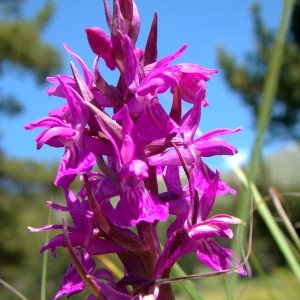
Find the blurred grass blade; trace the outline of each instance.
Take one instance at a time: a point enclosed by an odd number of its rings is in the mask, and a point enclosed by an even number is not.
[[[19,299],[24,300],[28,300],[28,299],[13,287],[5,281],[4,280],[0,278],[0,284],[1,284],[6,288],[9,290],[19,298]]]
[[[264,200],[260,194],[256,186],[252,182],[250,185],[244,173],[241,168],[235,166],[234,169],[235,172],[243,184],[248,186],[251,191],[253,195],[255,204],[257,205],[257,209],[269,230],[282,253],[291,269],[296,277],[300,282],[300,266],[298,261],[289,245],[288,241],[285,238],[283,233],[275,221]]]
[[[268,299],[272,300],[276,300],[277,299],[276,294],[273,290],[274,287],[270,281],[269,276],[265,273],[261,264],[254,252],[255,251],[251,251],[250,258],[251,262],[253,265],[261,280],[269,295],[269,297]],[[241,299],[240,297],[239,299]]]
[[[41,300],[47,300],[46,295],[47,274],[48,253],[50,251],[45,251],[43,255],[42,271],[41,286]],[[48,231],[46,231],[45,238],[45,242],[48,242],[50,236],[50,232]],[[48,219],[48,224],[51,224],[51,209],[49,210]]]
[[[256,135],[252,150],[249,169],[246,180],[251,183],[254,182],[257,169],[261,156],[264,137],[269,122],[274,99],[276,95],[280,69],[281,69],[282,62],[284,51],[284,47],[287,36],[288,28],[290,21],[291,14],[294,3],[294,0],[285,0],[279,28],[271,54],[266,77],[263,88],[262,94],[262,98],[257,125]],[[238,208],[237,217],[245,221],[249,215],[251,194],[253,191],[250,184],[247,184],[243,198]],[[271,233],[276,235],[280,234],[277,229],[274,229],[273,224],[277,225],[275,222],[269,221],[273,218],[265,205],[260,205],[259,212],[263,220],[269,223]],[[230,276],[228,284],[230,289],[234,290],[233,286],[238,276]],[[236,253],[240,253],[239,242],[233,241],[232,248]],[[238,237],[242,234],[238,231]]]
[[[248,174],[247,175],[248,182],[254,182],[258,164],[260,160],[264,137],[270,118],[270,116],[274,100],[276,94],[280,68],[281,68],[284,48],[291,13],[294,2],[293,0],[285,0],[284,8],[278,33],[274,43],[274,46],[271,55],[266,78],[264,85],[262,96],[262,101],[259,113],[258,125],[257,127],[256,136],[252,150],[250,165]],[[246,219],[249,211],[251,194],[251,189],[246,187],[246,192],[238,216],[242,219]]]
[[[274,101],[276,95],[279,78],[280,69],[281,69],[284,51],[284,48],[287,36],[288,28],[290,22],[290,18],[292,10],[294,4],[294,0],[285,0],[285,2],[278,33],[274,43],[274,46],[271,54],[266,77],[262,93],[262,101],[259,112],[258,123],[255,141],[253,146],[248,177],[249,182],[253,182],[259,161],[261,157],[261,153],[262,149],[264,136],[268,125],[270,120],[270,117]]]
[[[300,250],[300,240],[289,218],[285,212],[281,204],[280,197],[281,197],[278,191],[274,188],[270,188],[269,191],[269,193],[273,201],[274,205],[277,210],[278,214],[280,215],[281,219],[287,230],[287,231],[299,252]]]

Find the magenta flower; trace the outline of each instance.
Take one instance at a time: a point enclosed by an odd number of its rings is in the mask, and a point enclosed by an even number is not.
[[[168,216],[168,206],[160,201],[159,199],[150,193],[145,187],[143,180],[149,177],[147,164],[140,160],[134,160],[125,165],[120,172],[120,179],[122,188],[122,192],[114,214],[114,222],[120,226],[133,226],[143,221],[151,223],[158,221],[165,221]],[[126,209],[127,213],[123,214]]]
[[[187,165],[195,165],[194,171],[195,181],[195,187],[198,191],[203,193],[215,176],[215,173],[203,162],[202,157],[208,157],[218,155],[232,155],[236,153],[236,149],[225,141],[215,137],[221,135],[234,133],[242,130],[238,127],[236,130],[224,129],[218,129],[205,134],[195,139],[194,136],[199,125],[202,107],[204,107],[207,103],[205,96],[205,87],[203,83],[195,97],[194,105],[188,113],[183,117],[183,121],[179,133],[179,137],[174,138],[172,141],[182,147],[180,150],[180,154]],[[148,163],[153,166],[167,166],[169,165],[180,166],[182,162],[175,149],[171,149],[161,153],[148,157]],[[220,180],[217,194],[218,196],[229,192],[234,193],[234,191],[223,182]]]
[[[38,150],[45,144],[54,147],[63,147],[65,151],[54,183],[63,189],[66,204],[47,203],[50,208],[69,214],[71,224],[52,224],[35,229],[29,227],[29,231],[59,230],[59,234],[55,236],[41,248],[41,252],[50,250],[55,257],[57,247],[67,248],[71,261],[55,299],[65,296],[70,297],[88,287],[91,292],[87,299],[122,299],[126,300],[157,299],[162,300],[175,299],[170,284],[158,285],[158,281],[168,280],[172,266],[187,253],[195,253],[199,261],[216,271],[225,273],[235,271],[242,275],[246,273],[240,261],[231,250],[218,245],[218,238],[233,239],[232,226],[242,224],[241,220],[229,215],[221,214],[211,216],[212,209],[218,196],[236,192],[222,181],[218,170],[213,170],[202,160],[212,156],[233,155],[238,151],[220,136],[240,132],[240,127],[234,130],[223,128],[197,135],[203,109],[209,105],[206,96],[206,81],[218,71],[190,63],[177,63],[174,61],[185,53],[186,44],[170,55],[157,59],[157,17],[155,13],[144,50],[137,48],[136,44],[140,27],[140,18],[134,0],[113,0],[113,10],[109,8],[108,1],[104,0],[104,7],[109,33],[95,26],[85,30],[91,50],[96,56],[91,71],[80,57],[65,44],[66,49],[80,67],[80,71],[71,63],[72,75],[57,75],[46,79],[54,85],[47,90],[49,95],[65,98],[66,104],[52,112],[46,117],[26,125],[26,129],[44,129],[36,138]],[[116,280],[109,269],[97,268],[97,256],[114,253],[123,265],[124,274],[120,280]],[[120,75],[116,86],[110,85],[101,74],[97,64],[102,60],[109,70],[118,71]],[[169,91],[173,97],[170,112],[165,110],[160,96]],[[157,232],[157,224],[164,221],[166,242],[162,243]],[[182,116],[182,101],[189,102],[190,110]],[[72,184],[75,180],[82,186],[75,193]],[[182,176],[186,177],[186,186],[182,185]]]
[[[247,275],[246,271],[240,264],[240,260],[234,254],[232,250],[221,247],[213,238],[233,238],[233,233],[229,225],[242,224],[242,221],[234,217],[227,215],[218,215],[207,218],[214,204],[220,179],[217,171],[215,178],[202,196],[200,200],[194,195],[189,194],[187,199],[190,203],[190,210],[188,215],[178,210],[177,214],[181,217],[182,224],[177,220],[171,225],[172,231],[169,231],[169,238],[164,248],[156,267],[154,278],[160,278],[162,274],[171,269],[174,264],[183,256],[191,252],[195,252],[199,260],[213,269],[217,271],[223,271],[235,268],[242,275]],[[198,201],[198,211],[194,211],[193,201]],[[195,200],[191,199],[191,196],[194,196]]]
[[[41,127],[47,128],[36,138],[37,144],[37,148],[40,149],[44,143],[54,147],[65,147],[65,152],[60,164],[55,184],[62,186],[67,186],[73,181],[77,174],[81,174],[90,171],[95,162],[94,150],[100,155],[109,153],[112,149],[110,143],[103,139],[98,139],[86,134],[86,126],[90,117],[90,113],[81,96],[71,86],[64,82],[62,76],[57,76],[61,90],[65,95],[68,104],[61,109],[51,112],[50,116],[24,126],[27,130]]]
[[[246,272],[242,266],[239,266],[240,262],[239,259],[234,257],[234,253],[229,249],[224,248],[218,245],[213,239],[217,237],[226,238],[233,238],[233,233],[229,225],[240,224],[244,223],[240,219],[227,215],[216,215],[209,218],[208,217],[214,204],[220,179],[219,171],[218,171],[209,188],[207,188],[199,201],[199,204],[197,216],[197,221],[193,225],[193,216],[190,216],[190,218],[185,225],[189,237],[193,242],[197,244],[197,257],[205,264],[217,271],[228,270],[237,266],[239,274],[246,275]]]
[[[92,212],[87,209],[88,206],[86,202],[80,202],[78,197],[70,191],[66,196],[67,203],[67,207],[62,206],[51,202],[47,202],[49,207],[58,211],[62,211],[69,212],[72,218],[74,226],[72,227],[68,227],[68,233],[71,244],[76,250],[76,255],[78,259],[82,264],[87,274],[92,274],[96,265],[93,256],[111,253],[119,253],[124,252],[127,250],[120,245],[119,245],[111,241],[100,238],[101,234],[94,226],[94,217]],[[54,299],[57,299],[62,296],[65,295],[71,296],[80,292],[84,289],[85,285],[84,281],[78,273],[73,263],[71,263],[68,268],[60,288]],[[53,256],[56,256],[56,247],[67,247],[65,241],[64,234],[60,234],[54,237],[41,248],[41,253],[50,248]],[[63,225],[59,224],[46,226],[37,229],[29,227],[30,232],[40,232],[48,230],[63,230]]]

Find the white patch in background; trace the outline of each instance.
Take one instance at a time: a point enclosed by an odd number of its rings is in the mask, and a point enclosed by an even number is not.
[[[239,149],[237,154],[236,154],[232,156],[224,156],[224,164],[222,169],[226,169],[227,170],[233,168],[231,167],[239,166],[239,167],[244,165],[249,162],[249,160],[250,154],[248,149]]]

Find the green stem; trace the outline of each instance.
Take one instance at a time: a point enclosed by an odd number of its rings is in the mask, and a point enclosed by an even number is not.
[[[46,251],[43,255],[42,273],[41,284],[41,300],[46,300],[46,292],[47,276],[47,272],[48,254],[50,252]],[[45,237],[45,242],[48,242],[50,235],[50,231],[47,231]],[[49,210],[48,219],[48,224],[52,223],[51,222],[51,214],[52,210]]]

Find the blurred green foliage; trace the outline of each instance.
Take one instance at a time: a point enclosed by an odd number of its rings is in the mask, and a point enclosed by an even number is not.
[[[257,3],[252,6],[252,14],[254,30],[254,46],[252,50],[245,54],[245,58],[242,64],[234,57],[234,54],[229,54],[223,47],[219,47],[217,52],[219,64],[224,75],[224,79],[231,89],[239,94],[244,104],[248,106],[253,116],[254,125],[257,125],[258,116],[262,98],[262,92],[265,81],[267,69],[270,60],[275,38],[276,30],[267,28],[262,17],[260,5]],[[287,140],[291,138],[300,141],[300,132],[299,128],[300,124],[300,51],[300,1],[296,0],[295,2],[290,24],[288,38],[284,48],[284,54],[275,101],[268,130],[271,139],[282,139]]]
[[[32,161],[25,161],[7,158],[2,152],[0,159],[0,234],[1,238],[0,249],[0,278],[6,281],[15,288],[23,293],[30,299],[39,299],[40,283],[42,268],[42,255],[39,254],[39,249],[43,245],[45,237],[43,233],[37,234],[31,233],[27,230],[27,226],[38,227],[47,224],[48,209],[46,206],[46,200],[54,200],[58,201],[62,199],[61,191],[53,186],[53,179],[56,172],[57,164],[47,165]],[[57,277],[62,278],[67,263],[58,258],[57,264],[53,269],[53,264],[49,264],[48,276],[49,294],[53,294],[57,288]],[[0,285],[0,291],[1,299],[13,299],[11,292],[4,287]],[[64,265],[62,269],[61,264]]]
[[[44,7],[39,11],[30,19],[26,19],[22,17],[22,5],[26,4],[26,1],[20,1],[0,0],[0,39],[1,43],[0,52],[0,76],[5,73],[9,73],[11,69],[18,69],[29,71],[35,77],[38,84],[44,84],[46,76],[57,74],[62,66],[62,62],[60,54],[52,45],[43,41],[42,36],[43,31],[53,16],[54,10],[54,6],[51,1],[47,1]],[[10,115],[22,112],[22,106],[19,99],[16,99],[13,94],[7,95],[0,93],[0,114],[8,114]]]
[[[44,235],[28,233],[26,226],[38,227],[47,223],[48,210],[46,206],[46,200],[61,198],[60,192],[53,185],[56,165],[52,166],[32,161],[25,161],[9,158],[0,150],[0,234],[1,238],[0,249],[0,278],[5,280],[14,287],[22,292],[31,299],[40,299],[40,282],[42,263],[42,256],[38,254],[40,248],[44,241]],[[44,6],[29,19],[23,17],[23,8],[27,0],[0,0],[0,38],[1,42],[0,53],[0,77],[5,75],[16,69],[28,72],[36,79],[37,84],[44,84],[46,76],[59,72],[62,66],[61,54],[53,46],[43,40],[43,31],[51,20],[54,12],[54,6],[52,1],[45,1]],[[12,89],[11,94],[0,93],[0,114],[11,116],[23,112],[22,99],[16,99]],[[60,260],[58,260],[58,268],[49,266],[49,295],[54,294],[57,288],[57,280],[58,274],[62,278],[67,263],[63,263],[65,268],[59,268]],[[0,284],[0,291],[1,299],[14,299],[12,293]]]

